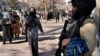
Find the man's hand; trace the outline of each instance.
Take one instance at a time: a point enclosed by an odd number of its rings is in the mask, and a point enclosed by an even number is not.
[[[63,47],[67,45],[69,43],[70,39],[66,39],[62,40],[62,50],[63,48]]]

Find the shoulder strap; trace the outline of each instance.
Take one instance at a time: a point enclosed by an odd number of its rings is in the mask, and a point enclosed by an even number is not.
[[[73,37],[77,37],[75,36],[80,37],[80,27],[81,27],[83,22],[84,22],[86,18],[87,17],[83,16],[81,18],[77,20],[75,26],[72,30],[70,35],[71,39]]]
[[[68,20],[65,20],[64,26],[62,32],[66,31],[66,27],[67,27]]]

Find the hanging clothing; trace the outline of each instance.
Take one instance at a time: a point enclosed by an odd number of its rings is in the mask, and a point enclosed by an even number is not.
[[[56,12],[56,23],[59,22],[59,14],[60,16],[59,12]]]

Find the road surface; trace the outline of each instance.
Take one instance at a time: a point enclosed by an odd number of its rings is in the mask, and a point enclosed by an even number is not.
[[[63,22],[57,23],[55,23],[55,20],[52,20],[47,22],[45,21],[42,22],[42,23],[45,34],[44,36],[40,34],[39,35],[39,56],[54,56],[56,48],[57,48],[58,40],[59,35],[63,26]],[[6,45],[2,45],[2,40],[0,40],[0,56],[31,56],[30,53],[30,49],[28,43],[29,42],[25,42],[25,36],[20,35],[20,38],[18,39],[13,39],[13,44],[9,44],[9,43],[8,41]]]

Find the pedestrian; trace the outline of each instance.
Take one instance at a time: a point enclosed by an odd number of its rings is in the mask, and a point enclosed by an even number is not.
[[[28,40],[27,37],[27,32],[26,21],[28,18],[28,16],[27,11],[23,11],[22,16],[22,21],[21,19],[22,27],[22,34],[25,35],[26,35],[26,42]]]
[[[12,37],[13,39],[11,28],[11,19],[10,14],[7,12],[6,7],[3,12],[2,27],[3,29],[3,44],[5,44],[7,39],[8,39],[11,44],[12,42]]]
[[[13,12],[12,20],[13,28],[13,33],[17,39],[18,37],[19,39],[20,29],[20,18],[14,10]]]
[[[59,21],[59,11],[57,9],[56,14],[56,23],[60,22]]]
[[[41,24],[38,17],[36,15],[36,11],[34,7],[31,7],[30,10],[29,14],[29,18],[27,20],[27,35],[29,43],[30,48],[32,55],[33,56],[38,56],[38,28],[44,35],[43,30]]]
[[[49,20],[53,18],[53,14],[51,10],[50,10],[47,15],[47,20]]]

